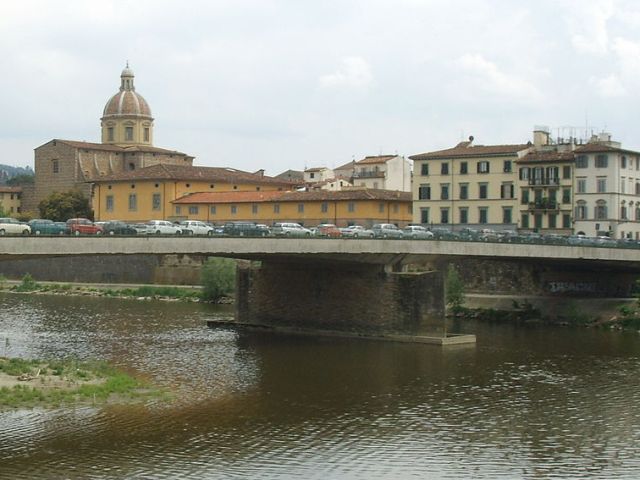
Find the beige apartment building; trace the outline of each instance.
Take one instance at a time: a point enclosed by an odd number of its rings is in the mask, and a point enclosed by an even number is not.
[[[457,230],[468,227],[474,229],[489,228],[497,230],[515,230],[518,225],[519,209],[516,168],[516,162],[532,149],[532,144],[500,145],[473,145],[473,136],[467,141],[461,142],[453,148],[410,156],[414,163],[413,190],[414,207],[413,212],[413,222],[431,226],[444,226]]]

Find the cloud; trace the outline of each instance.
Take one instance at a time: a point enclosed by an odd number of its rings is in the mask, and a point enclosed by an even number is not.
[[[569,9],[568,23],[571,33],[571,42],[573,46],[578,52],[597,55],[604,54],[608,51],[609,43],[609,37],[607,24],[615,12],[614,5],[611,0],[607,0],[596,2],[575,1],[565,2]]]
[[[619,97],[627,95],[627,91],[618,76],[614,74],[611,74],[602,78],[592,77],[588,80],[590,84],[595,87],[600,96],[607,98]]]
[[[454,62],[455,66],[469,74],[472,78],[473,84],[471,88],[477,87],[487,93],[496,94],[502,97],[508,97],[513,100],[519,100],[527,102],[541,98],[539,90],[530,82],[516,75],[503,72],[495,63],[487,60],[480,54],[465,54]]]
[[[346,57],[342,59],[341,66],[336,72],[321,76],[319,80],[320,86],[326,88],[342,87],[357,88],[367,88],[372,84],[373,80],[371,69],[367,61],[360,57]]]

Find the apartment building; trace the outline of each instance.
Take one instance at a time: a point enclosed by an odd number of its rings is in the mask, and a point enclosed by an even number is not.
[[[413,213],[413,222],[428,225],[449,227],[455,230],[466,228],[490,228],[498,230],[515,230],[518,226],[518,212],[516,162],[533,148],[531,144],[499,145],[473,145],[473,136],[467,141],[461,142],[453,148],[410,156],[414,162],[413,191],[414,206]]]
[[[339,167],[334,170],[336,177],[340,177],[349,180],[356,187],[362,187],[372,189],[381,189],[411,192],[411,180],[412,168],[411,163],[402,156],[398,155],[379,155],[377,156],[368,156],[358,161],[352,161]]]

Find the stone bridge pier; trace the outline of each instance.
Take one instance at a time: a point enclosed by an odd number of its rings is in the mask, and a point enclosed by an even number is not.
[[[443,337],[445,330],[444,278],[441,271],[414,273],[393,272],[389,266],[346,262],[326,262],[308,263],[280,261],[262,261],[239,267],[237,277],[236,322],[243,324],[298,330],[324,331],[345,334],[377,336],[423,336]]]

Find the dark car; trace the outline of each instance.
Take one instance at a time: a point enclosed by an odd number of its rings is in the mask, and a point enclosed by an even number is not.
[[[130,225],[122,221],[109,221],[102,225],[103,230],[103,234],[108,235],[137,235],[137,229]]]
[[[228,222],[224,225],[223,229],[224,235],[231,236],[258,236],[263,237],[267,236],[269,232],[263,228],[259,227],[256,223],[250,222],[246,222],[238,221],[236,222]]]
[[[69,232],[68,228],[66,224],[61,222],[53,222],[52,220],[44,219],[33,219],[28,222],[28,224],[31,228],[31,233],[34,235],[63,235]]]

